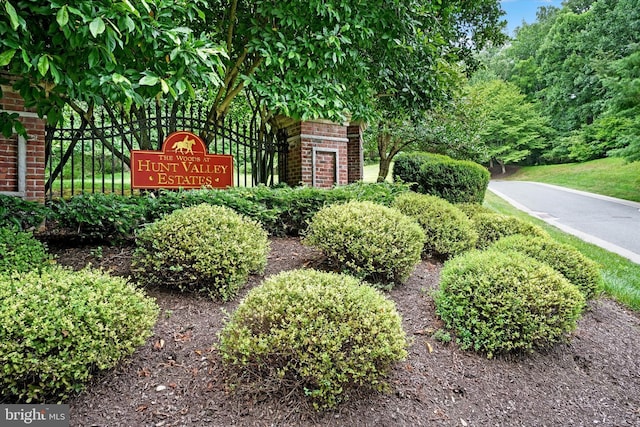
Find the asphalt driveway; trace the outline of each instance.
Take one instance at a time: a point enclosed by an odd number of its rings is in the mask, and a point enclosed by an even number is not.
[[[521,181],[490,181],[489,188],[492,192],[514,206],[564,231],[640,264],[640,203],[603,196],[546,184]]]

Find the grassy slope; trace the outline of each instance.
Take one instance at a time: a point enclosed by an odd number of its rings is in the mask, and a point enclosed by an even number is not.
[[[640,202],[640,162],[628,163],[619,158],[607,158],[581,163],[528,167],[524,167],[514,174],[508,177],[509,180],[533,181],[548,183],[623,199]]]

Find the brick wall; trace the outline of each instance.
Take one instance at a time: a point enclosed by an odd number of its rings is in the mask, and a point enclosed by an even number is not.
[[[25,141],[19,141],[23,138],[15,134],[8,138],[0,135],[0,193],[19,196],[32,201],[44,202],[45,152],[45,122],[37,116],[35,112],[24,107],[24,103],[21,97],[8,86],[2,86],[3,96],[0,100],[0,110],[12,113],[18,113],[21,121],[27,130],[28,135]],[[20,150],[24,150],[24,161],[20,167],[19,153]],[[20,180],[19,173],[20,168],[24,168],[24,180]]]
[[[363,125],[358,123],[356,124],[350,124],[347,128],[347,134],[348,142],[347,151],[348,161],[347,159],[348,167],[348,183],[352,183],[363,179],[363,167],[364,163],[363,152],[364,154],[363,145]]]
[[[296,121],[282,118],[278,125],[286,130],[288,145],[287,172],[287,183],[292,186],[305,185],[323,188],[329,188],[335,185],[342,185],[362,179],[362,150],[361,129],[360,125],[350,126],[323,120],[305,121]]]

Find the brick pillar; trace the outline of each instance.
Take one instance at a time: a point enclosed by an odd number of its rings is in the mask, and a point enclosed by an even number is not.
[[[20,120],[27,130],[27,138],[13,134],[9,139],[0,134],[0,194],[11,195],[21,197],[27,200],[44,202],[45,170],[45,121],[39,118],[33,110],[25,108],[23,99],[9,86],[2,85],[2,91],[3,95],[0,99],[0,111],[19,114]]]
[[[286,130],[288,144],[287,173],[287,183],[292,186],[299,185],[305,185],[323,188],[329,188],[335,185],[343,185],[348,183],[348,149],[347,126],[324,120],[302,121],[302,122],[284,118],[278,120],[278,126]]]
[[[347,132],[348,144],[347,148],[348,164],[348,183],[353,183],[363,179],[363,167],[364,163],[363,152],[363,135],[364,125],[360,123],[351,123],[347,128]]]

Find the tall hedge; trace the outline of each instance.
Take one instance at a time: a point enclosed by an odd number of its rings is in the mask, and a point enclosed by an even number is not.
[[[474,162],[456,160],[448,158],[436,158],[426,162],[422,165],[418,174],[418,184],[422,192],[438,196],[452,203],[466,203],[471,202],[482,203],[490,178],[490,174],[486,168]]]
[[[438,196],[452,203],[482,203],[490,177],[488,170],[475,162],[458,160],[453,159],[449,156],[419,152],[403,154],[397,156],[394,164],[393,173],[394,180],[403,182],[414,183],[410,189],[419,192]]]

